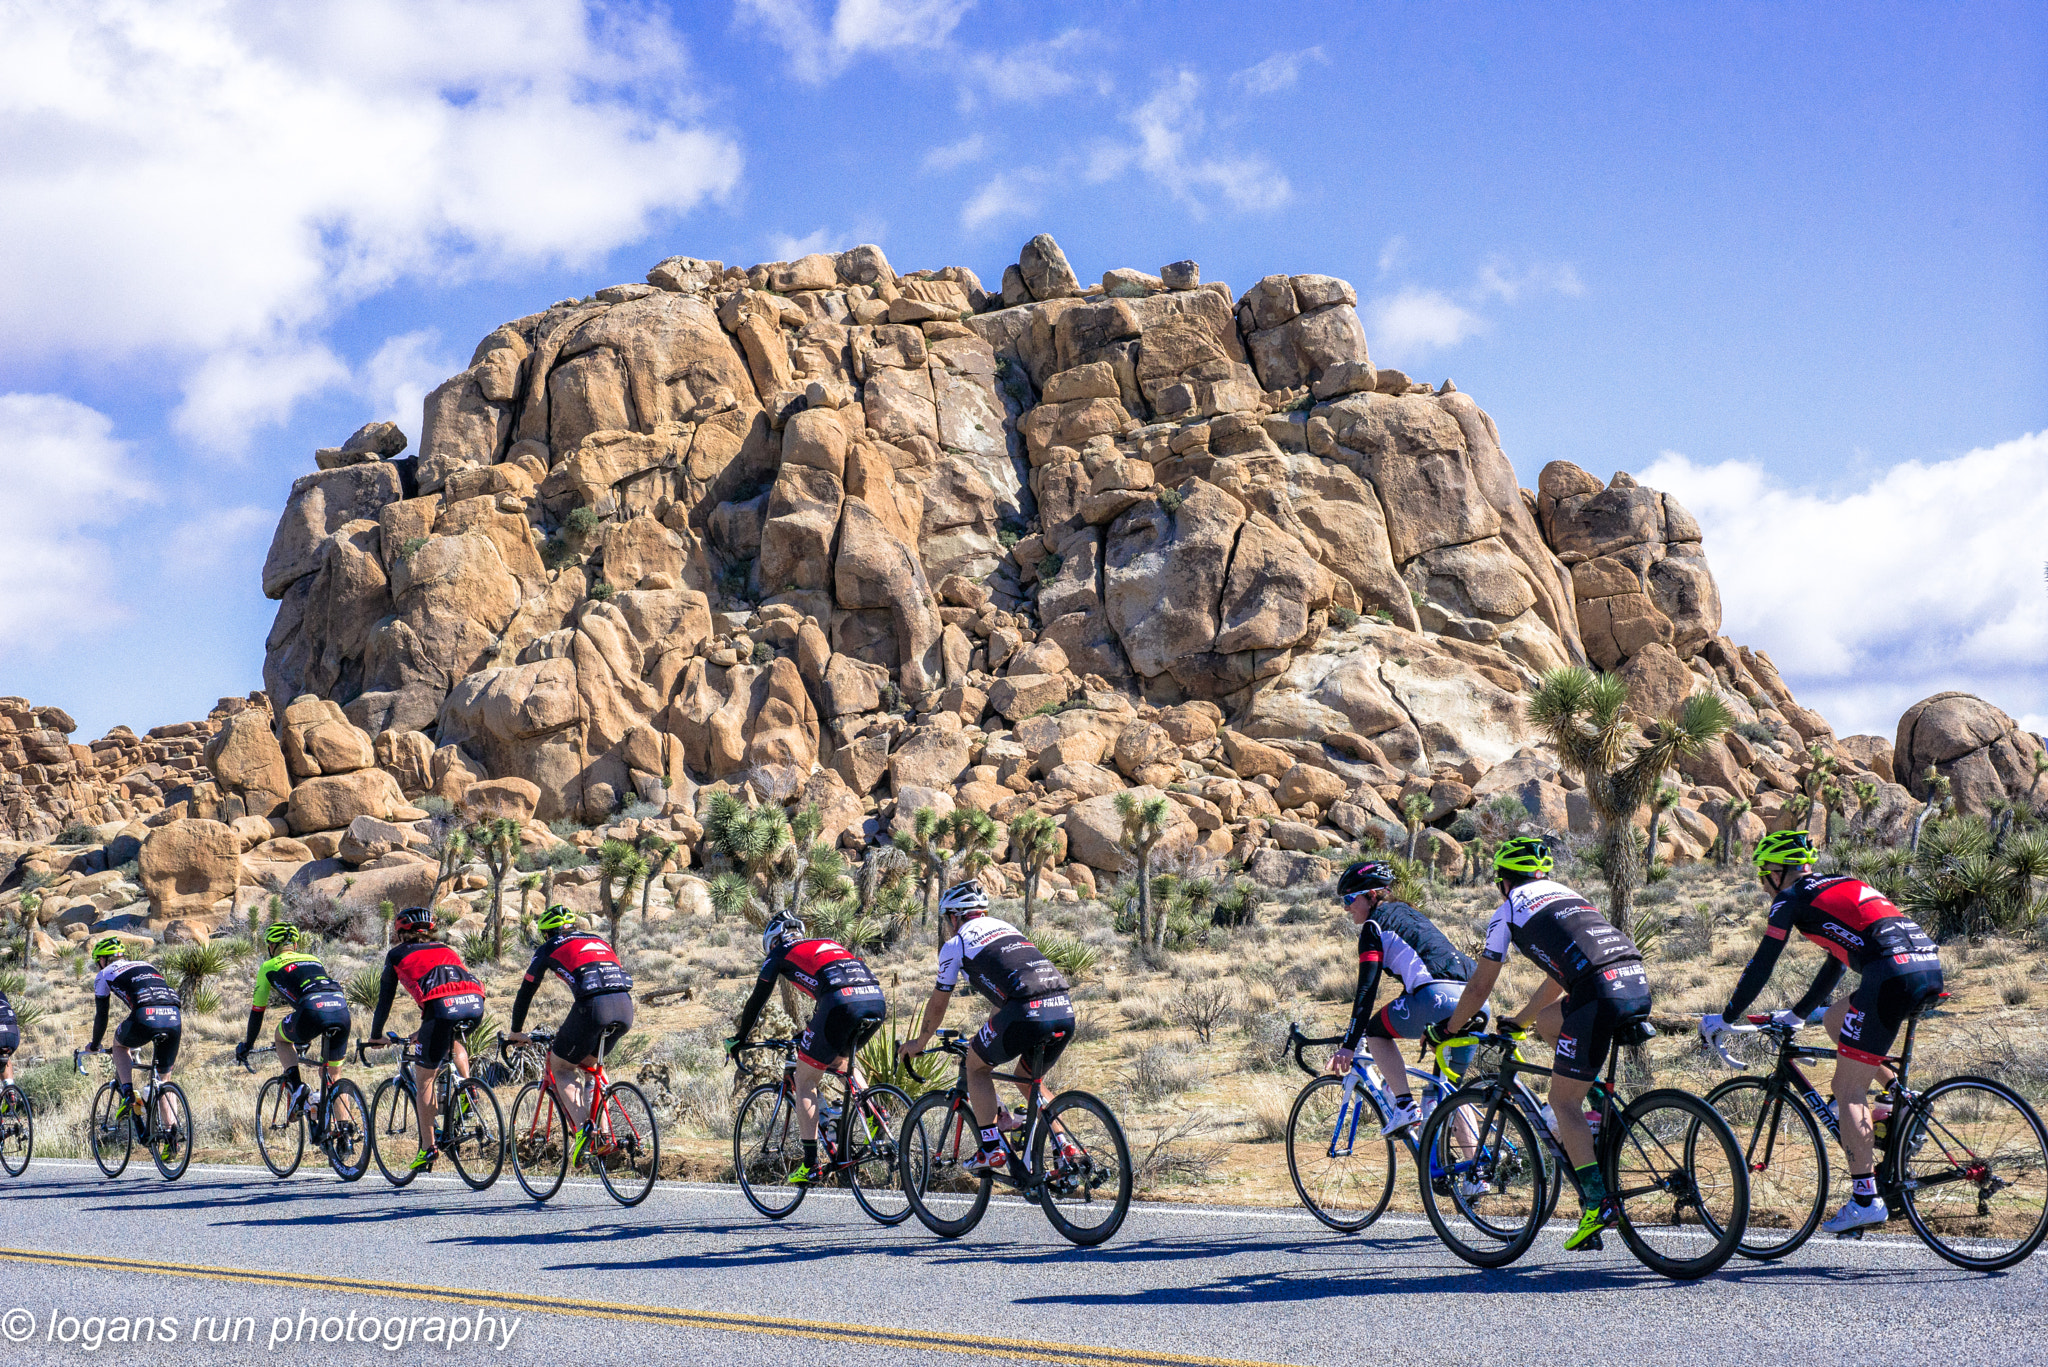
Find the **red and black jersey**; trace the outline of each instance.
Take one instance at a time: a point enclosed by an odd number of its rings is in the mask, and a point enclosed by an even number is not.
[[[1893,959],[1900,966],[1909,966],[1912,956],[1938,956],[1934,945],[1921,928],[1876,889],[1852,877],[1841,875],[1808,875],[1794,881],[1779,894],[1768,917],[1766,935],[1783,941],[1793,930],[1820,946],[1847,967],[1862,971],[1878,960]]]
[[[398,986],[403,985],[409,996],[423,1008],[431,1001],[462,995],[484,996],[485,988],[467,969],[460,955],[452,946],[430,941],[395,944],[386,955],[370,1037],[380,1038]]]
[[[799,990],[816,1001],[839,992],[854,991],[879,994],[881,986],[866,963],[851,951],[833,940],[818,938],[778,946],[763,962],[756,985],[742,1009],[736,1037],[746,1040],[778,978],[786,978]]]
[[[535,992],[547,975],[551,973],[568,986],[576,1003],[595,996],[630,991],[634,981],[607,940],[593,932],[573,931],[551,935],[538,946],[514,1001],[511,1028],[514,1032],[523,1030],[525,1017]]]

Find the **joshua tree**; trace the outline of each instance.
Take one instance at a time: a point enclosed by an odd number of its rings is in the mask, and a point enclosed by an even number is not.
[[[955,867],[945,871],[949,881],[956,872],[962,878],[975,878],[995,860],[994,844],[1002,830],[987,813],[978,808],[968,806],[957,808],[948,819],[952,834],[952,863]]]
[[[17,910],[22,941],[21,960],[25,966],[34,962],[34,940],[42,902],[41,894],[34,891],[23,892],[17,903]]]
[[[492,877],[491,899],[487,930],[491,943],[491,956],[494,961],[501,957],[503,948],[502,901],[505,878],[511,871],[519,849],[520,822],[502,817],[478,823],[465,833],[465,841],[484,861]]]
[[[1027,927],[1033,922],[1040,879],[1055,857],[1060,843],[1060,830],[1054,819],[1041,813],[1028,809],[1013,818],[1009,826],[1010,848],[1024,874],[1023,911]]]
[[[1649,802],[1651,815],[1647,836],[1647,857],[1651,864],[1655,862],[1660,836],[1660,829],[1664,815],[1679,804],[1679,790],[1675,785],[1664,783],[1657,787]]]
[[[648,865],[648,871],[642,886],[641,905],[643,930],[649,919],[649,906],[656,877],[663,871],[677,850],[677,845],[656,832],[645,832],[639,838],[636,846]]]
[[[737,867],[719,873],[711,882],[710,893],[715,916],[738,915],[757,927],[763,925],[782,909],[783,890],[773,871],[791,842],[790,824],[782,808],[771,804],[750,808],[729,792],[714,793],[707,811],[705,834],[713,849],[725,855]]]
[[[1929,791],[1927,802],[1916,816],[1912,829],[1908,848],[1909,854],[1917,854],[1920,845],[1924,826],[1937,809],[1946,806],[1951,799],[1952,782],[1930,763],[1923,777]]]
[[[619,923],[625,911],[630,905],[634,889],[648,873],[648,862],[629,844],[622,840],[608,839],[599,847],[598,858],[600,908],[607,921],[609,934],[616,946],[619,932]]]
[[[2048,774],[2048,750],[2037,750],[2032,762],[2033,777],[2028,790],[2028,802],[2030,807],[2034,804],[2035,798],[2043,777]]]
[[[1402,797],[1400,804],[1400,813],[1408,835],[1406,858],[1412,862],[1416,857],[1418,841],[1433,805],[1427,794],[1420,792],[1411,792]]]
[[[1625,933],[1634,934],[1634,894],[1642,875],[1642,853],[1634,839],[1633,817],[1655,790],[1664,772],[1729,728],[1733,716],[1715,693],[1698,693],[1683,700],[1673,716],[1638,727],[1630,710],[1626,681],[1613,674],[1597,674],[1578,666],[1546,672],[1527,705],[1532,722],[1554,743],[1564,764],[1583,779],[1585,792],[1600,827],[1603,871],[1609,887],[1613,921]]]
[[[1717,849],[1717,863],[1724,867],[1731,863],[1739,819],[1753,810],[1753,803],[1749,798],[1736,797],[1725,806]]]
[[[1153,848],[1165,834],[1168,798],[1162,797],[1138,798],[1127,790],[1116,795],[1115,809],[1122,822],[1121,844],[1135,859],[1139,885],[1137,932],[1141,952],[1152,952],[1163,946],[1164,917],[1153,916],[1151,890],[1151,864]]]
[[[1854,838],[1861,841],[1868,838],[1870,824],[1880,799],[1880,787],[1875,781],[1859,780],[1853,782],[1852,789],[1857,805],[1857,811],[1853,832]]]
[[[468,837],[461,829],[449,829],[442,834],[439,855],[439,869],[432,893],[432,902],[438,903],[442,895],[444,885],[451,883],[456,874],[467,861],[469,850]]]
[[[923,887],[921,923],[931,919],[951,861],[950,843],[955,831],[949,816],[941,816],[934,808],[924,807],[913,813],[911,830],[896,832],[893,843],[915,861],[922,875]]]

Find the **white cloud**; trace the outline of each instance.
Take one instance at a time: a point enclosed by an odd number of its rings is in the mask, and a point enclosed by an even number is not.
[[[250,570],[259,558],[278,522],[277,510],[242,504],[212,511],[174,527],[162,540],[160,573],[162,582],[187,585],[217,593],[225,572]]]
[[[1533,264],[1518,268],[1504,257],[1493,256],[1481,265],[1474,287],[1476,295],[1509,303],[1517,302],[1525,293],[1553,292],[1570,297],[1581,297],[1584,292],[1583,283],[1572,264]]]
[[[372,403],[376,420],[394,422],[416,442],[422,435],[424,397],[450,376],[466,369],[466,359],[442,350],[439,330],[429,328],[389,337],[361,367],[355,381],[355,389]]]
[[[184,400],[171,415],[171,427],[189,441],[229,455],[241,455],[256,427],[282,425],[300,400],[347,383],[350,371],[326,346],[316,343],[288,342],[273,348],[238,348],[216,352],[199,364],[186,379]]]
[[[951,170],[980,160],[986,155],[989,144],[985,134],[974,133],[956,142],[931,149],[921,161],[922,168],[929,173]]]
[[[768,242],[772,259],[780,261],[794,261],[806,255],[831,250],[834,242],[831,230],[821,226],[800,237],[781,232],[769,234]]]
[[[996,54],[980,53],[967,57],[965,65],[971,80],[962,84],[960,106],[972,110],[983,96],[994,102],[1033,105],[1076,89],[1085,81],[1107,94],[1107,77],[1101,73],[1090,75],[1082,69],[1083,57],[1102,46],[1103,39],[1092,31],[1075,28],[1040,42],[1008,45]]]
[[[1890,735],[1902,710],[1920,698],[1951,687],[1977,692],[2014,715],[2039,720],[2048,707],[2048,587],[2043,583],[2043,527],[2048,525],[2048,433],[2037,433],[1946,459],[1898,464],[1859,490],[1794,490],[1781,485],[1755,460],[1703,465],[1667,452],[1638,478],[1675,496],[1699,519],[1724,603],[1726,634],[1770,652],[1803,703],[1817,708],[1840,729]]]
[[[1402,235],[1396,235],[1388,240],[1382,247],[1377,263],[1377,272],[1380,277],[1385,277],[1395,272],[1405,262],[1408,252],[1406,238]]]
[[[0,306],[0,350],[167,357],[176,368],[219,352],[232,358],[202,373],[184,411],[188,429],[216,441],[236,414],[263,421],[277,406],[234,397],[233,374],[298,353],[301,384],[313,377],[306,339],[345,307],[406,277],[450,278],[595,258],[737,184],[742,157],[732,138],[696,125],[679,39],[660,23],[617,19],[593,0],[312,0],[292,6],[131,0],[82,7],[54,0],[13,0],[0,53],[0,239],[8,242],[9,279]]]
[[[739,0],[738,11],[766,30],[789,54],[792,73],[807,84],[819,84],[837,75],[861,55],[940,49],[971,6],[973,0],[838,0],[828,21],[811,0]]]
[[[1277,53],[1252,66],[1235,72],[1230,79],[1233,85],[1252,95],[1259,96],[1274,94],[1292,87],[1297,83],[1303,65],[1310,62],[1327,66],[1328,60],[1321,45],[1295,51]]]
[[[115,613],[108,589],[114,577],[113,557],[105,544],[87,531],[116,522],[133,503],[153,497],[153,491],[133,466],[127,443],[114,438],[112,422],[100,412],[58,394],[0,394],[0,487],[6,488],[13,513],[7,535],[0,539],[0,648],[46,645],[57,638],[105,626]]]
[[[1098,182],[1114,178],[1135,167],[1158,181],[1199,219],[1210,203],[1197,190],[1210,190],[1239,210],[1270,210],[1286,202],[1293,193],[1288,179],[1264,157],[1256,154],[1204,153],[1195,149],[1205,130],[1206,119],[1198,103],[1202,82],[1193,72],[1184,70],[1163,81],[1151,97],[1126,116],[1124,121],[1137,132],[1136,144],[1100,144],[1091,155],[1086,178]]]
[[[1439,291],[1410,286],[1394,294],[1372,300],[1366,308],[1369,343],[1384,354],[1407,356],[1450,347],[1484,330],[1486,324],[1480,316]]]
[[[961,213],[961,222],[964,229],[974,231],[1002,219],[1028,215],[1037,211],[1042,201],[1037,191],[1042,177],[1030,172],[1005,172],[997,175],[988,181],[964,203]]]

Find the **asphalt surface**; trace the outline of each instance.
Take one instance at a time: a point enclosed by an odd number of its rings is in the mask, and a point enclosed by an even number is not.
[[[1701,1283],[1673,1284],[1642,1269],[1614,1237],[1603,1254],[1564,1254],[1557,1226],[1514,1268],[1485,1273],[1453,1258],[1421,1220],[1386,1217],[1361,1237],[1336,1236],[1297,1212],[1139,1204],[1108,1246],[1077,1250],[1054,1234],[1037,1207],[998,1199],[978,1229],[957,1243],[934,1239],[916,1223],[878,1228],[842,1193],[818,1190],[784,1223],[761,1220],[733,1188],[663,1184],[641,1207],[621,1211],[592,1183],[572,1183],[545,1209],[527,1201],[509,1175],[484,1194],[432,1175],[399,1192],[371,1174],[351,1187],[318,1173],[278,1182],[260,1169],[196,1166],[176,1185],[134,1173],[108,1182],[89,1164],[38,1159],[23,1179],[0,1179],[0,1333],[19,1362],[120,1358],[155,1362],[410,1363],[469,1356],[508,1363],[866,1364],[1243,1362],[1304,1364],[1601,1362],[1682,1365],[1855,1361],[2048,1362],[2042,1259],[1990,1277],[1950,1268],[1900,1228],[1852,1244],[1819,1238],[1781,1264],[1740,1261]],[[156,1336],[141,1349],[114,1340],[146,1316]]]

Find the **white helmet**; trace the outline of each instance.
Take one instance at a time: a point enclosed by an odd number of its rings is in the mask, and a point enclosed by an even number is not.
[[[990,904],[987,894],[976,880],[970,879],[945,890],[940,899],[939,908],[940,915],[953,915],[965,919],[988,910]]]
[[[802,921],[790,915],[772,920],[764,927],[761,938],[764,954],[772,954],[779,946],[793,944],[804,938],[805,928]]]

